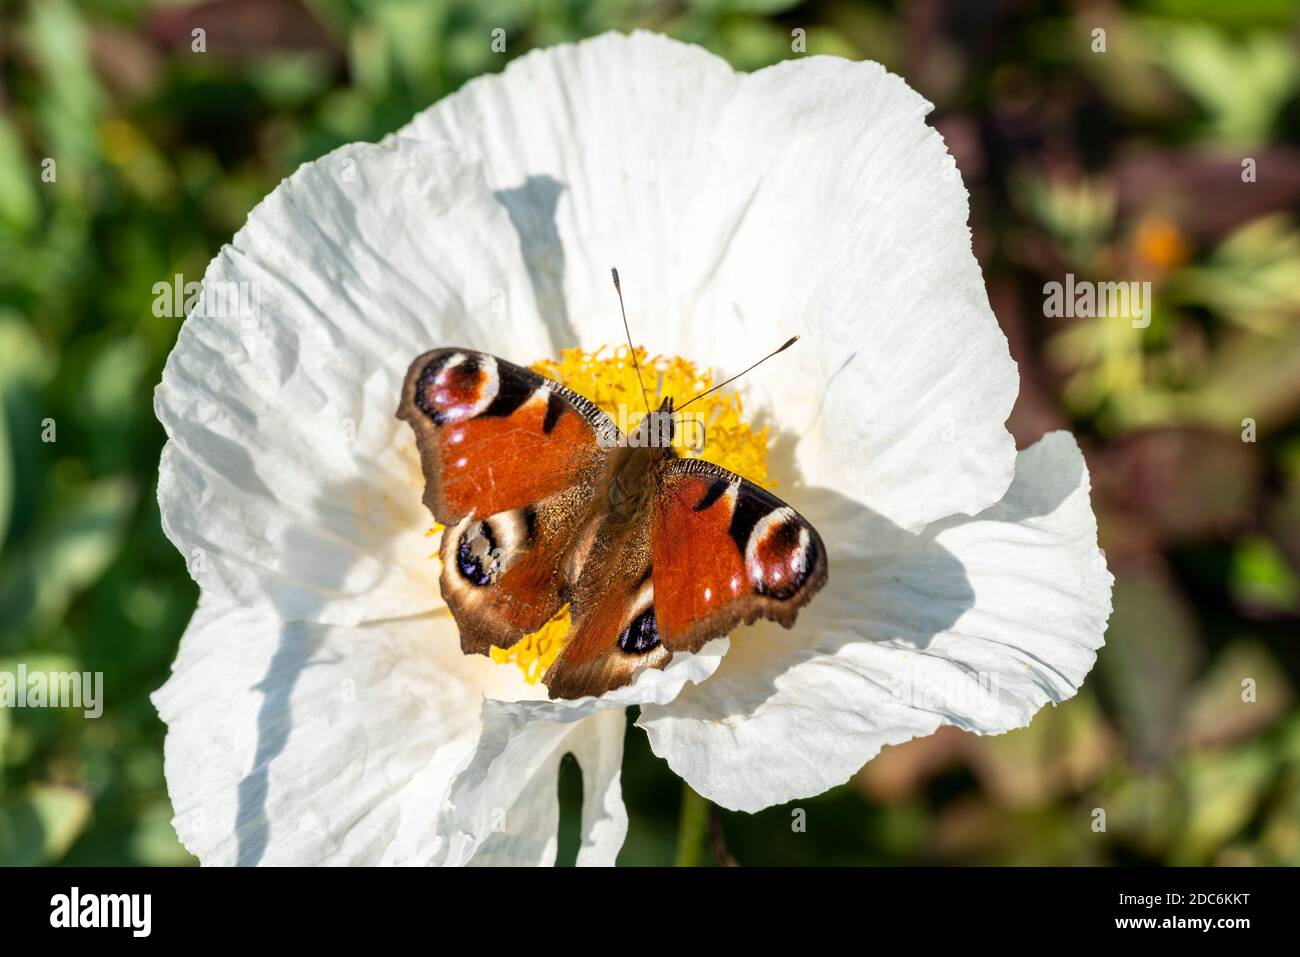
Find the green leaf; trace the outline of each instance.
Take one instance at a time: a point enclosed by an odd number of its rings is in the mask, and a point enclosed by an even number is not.
[[[19,452],[11,434],[11,424],[19,414],[20,395],[30,392],[48,376],[48,367],[35,336],[25,322],[9,313],[0,313],[0,551],[4,546],[12,513],[15,491],[15,478],[20,462]]]
[[[195,859],[180,842],[172,824],[172,807],[169,800],[163,798],[148,803],[141,812],[131,840],[131,846],[135,857],[145,866],[175,866],[195,863]]]
[[[39,171],[39,165],[27,156],[13,126],[4,115],[0,115],[0,223],[8,225],[20,232],[28,231],[35,222],[39,206],[35,186]]]
[[[96,139],[102,104],[101,88],[90,59],[88,30],[79,9],[64,0],[44,0],[31,6],[31,16],[23,37],[42,79],[40,107],[44,127],[59,167],[59,182],[63,184],[65,162],[75,171],[89,168],[99,158]]]
[[[0,553],[2,553],[13,505],[13,456],[9,440],[8,417],[0,401]]]
[[[74,788],[52,785],[34,785],[21,795],[0,802],[0,866],[32,866],[57,862],[86,827],[91,815],[91,802],[85,792]]]
[[[1249,604],[1262,605],[1281,611],[1291,611],[1300,606],[1300,581],[1292,571],[1278,548],[1265,537],[1251,537],[1241,542],[1234,548],[1230,585],[1236,599]]]
[[[1187,826],[1171,856],[1171,864],[1186,865],[1210,863],[1213,851],[1235,836],[1248,824],[1259,805],[1272,772],[1268,754],[1262,747],[1251,747],[1231,752],[1192,755],[1187,762],[1187,793],[1189,808]]]
[[[1300,82],[1300,69],[1294,53],[1294,40],[1284,35],[1258,31],[1238,40],[1205,24],[1161,22],[1151,27],[1148,35],[1162,66],[1209,114],[1211,135],[1218,141],[1243,145],[1266,141],[1273,122]]]
[[[73,597],[100,577],[119,552],[126,524],[137,497],[133,483],[118,479],[92,483],[51,522],[38,531],[33,542],[17,554],[5,554],[0,573],[0,631],[20,627],[25,623],[38,629],[60,618]]]

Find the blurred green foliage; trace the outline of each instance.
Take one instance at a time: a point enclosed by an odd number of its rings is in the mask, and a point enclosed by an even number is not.
[[[162,535],[153,489],[163,436],[150,397],[181,320],[153,316],[153,283],[197,276],[260,199],[299,164],[350,140],[376,140],[464,82],[533,47],[641,25],[704,45],[746,70],[792,56],[792,30],[806,30],[807,52],[878,59],[926,95],[972,193],[973,231],[994,306],[1022,370],[1022,395],[1009,424],[1023,445],[1054,426],[1074,429],[1086,444],[1107,557],[1118,579],[1109,642],[1081,695],[1015,734],[984,740],[952,730],[887,751],[846,786],[804,803],[806,833],[791,828],[795,807],[721,817],[732,855],[744,863],[1300,863],[1300,627],[1300,64],[1296,55],[1300,16],[1293,0],[1149,0],[1129,6],[947,0],[923,4],[772,0],[485,0],[212,0],[0,0],[0,665],[105,672],[105,716],[50,710],[0,711],[0,863],[182,863],[161,770],[162,727],[147,697],[163,680],[197,595],[183,562]],[[681,785],[632,730],[623,783],[632,818],[624,863],[672,862]],[[1071,271],[1082,278],[1152,281],[1156,301],[1152,324],[1043,317],[1043,285]],[[575,854],[576,768],[565,766],[562,860]],[[509,38],[505,56],[490,48],[497,27]],[[204,53],[192,50],[193,28],[206,30]]]

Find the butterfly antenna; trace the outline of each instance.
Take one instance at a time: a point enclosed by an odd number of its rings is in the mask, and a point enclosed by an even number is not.
[[[767,360],[789,348],[797,342],[800,337],[796,335],[788,340],[781,346],[736,375],[694,397],[675,409],[679,412],[695,401],[717,390],[741,377]]]
[[[645,405],[647,417],[651,415],[648,399],[641,376],[636,351],[631,338],[621,291],[619,275],[616,268],[611,269],[614,286],[618,295],[623,322],[630,352]]]

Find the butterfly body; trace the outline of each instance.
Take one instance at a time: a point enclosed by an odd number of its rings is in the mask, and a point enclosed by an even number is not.
[[[696,651],[707,641],[764,616],[791,627],[799,610],[826,581],[826,552],[813,526],[769,492],[705,460],[680,457],[672,446],[674,424],[671,398],[627,437],[591,401],[532,371],[469,349],[441,349],[419,356],[409,369],[398,413],[415,431],[426,483],[424,502],[443,525],[441,591],[458,623],[464,650],[473,654],[511,645],[541,628],[567,603],[572,624],[561,654],[543,677],[552,698],[597,695],[631,681],[643,667],[663,667],[676,651]]]

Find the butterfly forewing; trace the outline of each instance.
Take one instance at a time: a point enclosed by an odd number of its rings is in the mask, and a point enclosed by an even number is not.
[[[485,354],[465,349],[439,349],[420,356],[408,370],[398,414],[415,431],[425,482],[424,503],[443,525],[441,591],[458,623],[464,651],[484,653],[492,646],[509,646],[528,633],[538,630],[562,607],[582,563],[570,560],[581,539],[612,443],[599,438],[617,431],[610,420],[586,399],[532,371]]]
[[[695,651],[709,640],[764,616],[791,627],[799,610],[826,583],[827,563],[824,546],[816,530],[794,509],[768,491],[716,465],[698,459],[679,459],[668,464],[655,501],[651,550],[658,622],[664,644],[672,651]]]
[[[423,354],[409,368],[398,413],[415,431],[426,483],[425,503],[439,522],[452,525],[471,512],[480,517],[531,505],[574,486],[595,481],[607,454],[608,440],[602,444],[601,435],[618,432],[611,420],[587,399],[530,370],[486,354],[463,349],[442,349]]]

